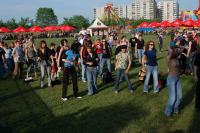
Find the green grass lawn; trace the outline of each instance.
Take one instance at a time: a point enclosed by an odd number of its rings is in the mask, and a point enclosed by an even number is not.
[[[113,89],[114,83],[103,85],[100,78],[98,82],[99,93],[90,97],[85,94],[87,94],[86,83],[78,82],[80,92],[83,96],[82,100],[71,97],[69,101],[63,102],[61,99],[61,86],[57,86],[50,88],[40,89],[39,80],[28,84],[22,82],[24,81],[14,81],[9,79],[7,80],[0,81],[0,125],[10,128],[16,133],[29,132],[37,133],[40,132],[87,133],[200,133],[200,114],[196,113],[194,109],[194,103],[195,83],[193,77],[184,75],[181,77],[181,81],[183,90],[183,97],[181,105],[181,114],[173,117],[169,119],[165,117],[163,112],[164,110],[168,95],[166,87],[162,89],[158,95],[153,94],[152,88],[149,95],[142,95],[143,89],[143,83],[138,82],[138,75],[139,67],[132,67],[129,76],[135,90],[133,94],[128,93],[127,85],[125,81],[120,84],[121,90],[119,94],[114,94]],[[159,72],[166,76],[167,72],[166,61],[167,51],[158,54]],[[145,40],[156,40],[156,36],[145,36]],[[47,42],[59,42],[59,39],[48,39]],[[169,37],[165,37],[165,51],[169,40]],[[70,84],[68,94],[72,96],[72,87]],[[37,43],[40,40],[36,40]]]

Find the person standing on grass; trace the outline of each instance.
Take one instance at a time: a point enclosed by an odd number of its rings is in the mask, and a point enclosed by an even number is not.
[[[182,89],[180,79],[179,66],[179,62],[177,58],[179,56],[178,47],[174,47],[172,50],[172,51],[168,56],[168,67],[169,71],[168,72],[167,83],[167,87],[169,95],[167,104],[165,108],[165,115],[167,116],[171,116],[173,112],[174,113],[178,114],[179,112],[179,107],[182,96]]]
[[[9,46],[8,48],[8,44],[6,42],[4,48],[6,61],[7,69],[8,74],[11,75],[13,70],[14,64],[14,62],[12,56],[12,50]]]
[[[5,56],[5,52],[3,48],[3,42],[0,42],[0,80],[3,79],[4,71],[4,65],[6,62]]]
[[[28,69],[27,67],[27,74],[26,79],[27,79],[31,78],[29,77],[29,73],[30,73],[32,67],[34,70],[35,76],[35,80],[37,78],[36,67],[36,61],[37,51],[35,46],[33,42],[34,41],[30,41],[27,45],[26,49],[25,50],[25,55]]]
[[[134,32],[133,34],[132,32],[131,37],[129,41],[129,42],[131,45],[131,52],[132,58],[131,56],[132,64],[134,64],[134,60],[135,54],[136,53],[135,48],[137,40],[137,37],[136,39]]]
[[[99,60],[99,62],[97,68],[98,76],[100,77],[101,76],[100,73],[102,61],[103,50],[103,46],[101,41],[100,38],[96,38],[95,43],[94,42],[93,47],[98,56]]]
[[[25,61],[25,54],[24,49],[22,45],[21,41],[17,40],[15,44],[15,48],[13,50],[12,55],[14,59],[15,65],[15,69],[13,73],[13,78],[16,79],[17,79],[17,76],[19,76],[19,79],[22,79],[23,75],[23,68]]]
[[[46,43],[47,42],[43,40],[41,41],[40,42],[40,46],[38,50],[38,61],[40,62],[39,65],[40,63],[41,75],[41,82],[40,84],[41,88],[44,88],[45,71],[46,69],[48,80],[48,87],[49,87],[53,86],[51,84],[51,66],[50,59],[51,53],[49,48],[47,47]]]
[[[68,40],[66,39],[62,39],[60,43],[61,43],[61,44],[60,48],[57,48],[58,57],[57,58],[58,71],[57,72],[57,76],[58,78],[61,72],[61,70],[64,64],[62,61],[62,57],[64,54],[69,48],[68,44]]]
[[[195,103],[195,107],[198,112],[200,112],[200,51],[198,48],[198,52],[195,57],[194,64],[194,76],[196,83],[196,94]]]
[[[114,90],[116,94],[119,92],[119,85],[120,79],[122,75],[122,73],[127,82],[129,91],[132,93],[133,93],[133,89],[130,81],[128,77],[128,73],[131,66],[131,60],[130,56],[127,51],[127,47],[126,45],[122,45],[121,47],[121,51],[120,53],[116,55],[115,64],[116,75],[116,79],[115,83]]]
[[[98,90],[97,87],[96,82],[97,78],[96,80],[97,74],[97,68],[99,59],[97,54],[95,53],[93,49],[92,44],[88,44],[86,48],[87,48],[87,54],[86,54],[84,58],[83,56],[83,63],[85,64],[86,68],[87,82],[88,92],[88,96],[90,96],[94,95],[97,91]]]
[[[71,46],[71,49],[73,52],[77,63],[79,58],[80,57],[79,52],[79,51],[81,47],[81,43],[79,42],[77,37],[75,37],[74,41]]]
[[[159,50],[160,54],[162,52],[163,42],[163,36],[161,32],[158,33],[158,38]]]
[[[142,35],[139,35],[137,41],[135,48],[135,52],[136,51],[138,56],[138,60],[140,64],[142,63],[142,59],[145,49],[145,43],[143,39],[142,40]]]
[[[56,76],[58,69],[56,59],[57,61],[57,54],[55,48],[55,43],[51,43],[50,46],[51,58],[50,56],[51,60],[51,80],[54,81],[55,81]]]
[[[187,56],[189,60],[189,65],[191,73],[192,76],[194,72],[194,59],[197,48],[197,45],[195,41],[194,40],[193,36],[192,35],[188,35],[188,40],[189,46],[188,47]]]
[[[87,81],[86,70],[86,65],[85,65],[83,60],[85,57],[87,53],[87,45],[90,45],[93,43],[90,44],[90,41],[86,40],[84,40],[83,44],[80,49],[80,56],[79,61],[81,65],[81,72],[82,82],[85,82],[83,83],[87,82],[86,79]]]
[[[68,50],[63,54],[62,59],[63,63],[64,62],[63,78],[62,96],[62,100],[64,101],[68,100],[67,93],[67,88],[69,84],[69,76],[70,74],[72,78],[73,90],[74,96],[77,98],[82,98],[78,96],[78,90],[77,77],[77,73],[75,69],[75,65],[74,67],[75,63],[73,63],[77,60],[76,59],[75,55],[74,55],[72,50]]]
[[[144,53],[144,55],[142,59],[142,65],[145,66],[146,64],[146,76],[144,86],[144,91],[142,91],[146,94],[148,93],[149,87],[149,83],[151,74],[153,74],[154,89],[154,93],[158,93],[159,92],[158,85],[158,71],[157,58],[156,54],[157,52],[155,48],[155,43],[153,41],[149,41],[147,44],[146,49]]]
[[[102,40],[103,48],[102,63],[100,69],[100,75],[102,75],[104,66],[105,62],[107,65],[108,72],[112,73],[111,72],[111,53],[110,48],[108,42],[104,39]]]

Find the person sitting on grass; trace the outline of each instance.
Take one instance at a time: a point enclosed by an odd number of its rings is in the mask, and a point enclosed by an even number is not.
[[[127,51],[127,47],[126,45],[122,45],[121,47],[121,51],[120,53],[116,55],[115,64],[116,75],[116,79],[115,83],[114,90],[116,94],[119,92],[119,85],[120,79],[122,75],[122,73],[127,82],[129,91],[132,93],[133,93],[133,89],[130,81],[128,77],[128,73],[131,66],[131,60],[130,56]]]

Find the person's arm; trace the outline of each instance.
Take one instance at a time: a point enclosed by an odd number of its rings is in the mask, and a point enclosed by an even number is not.
[[[198,70],[198,66],[194,65],[194,75],[195,81],[198,81],[197,70]]]
[[[145,55],[143,55],[142,60],[142,66],[146,66],[145,65],[147,59],[147,56]]]
[[[125,72],[127,75],[128,73],[128,72],[131,66],[131,59],[129,55],[128,57],[128,61],[129,63],[127,68]]]
[[[25,51],[25,58],[27,62],[28,60],[28,48],[26,48]]]
[[[83,48],[82,46],[79,53],[80,55],[80,59],[83,60],[83,54],[82,56]]]
[[[5,51],[4,52],[2,55],[2,60],[4,64],[6,64]]]
[[[61,56],[63,51],[63,47],[62,46],[59,52],[57,63],[59,65],[60,64],[60,60],[62,57]]]
[[[192,42],[189,42],[189,45],[187,53],[187,57],[189,57],[189,56],[191,49]]]
[[[115,58],[115,71],[118,67],[118,64],[117,55]]]

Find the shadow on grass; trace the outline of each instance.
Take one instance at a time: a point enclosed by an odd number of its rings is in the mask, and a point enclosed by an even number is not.
[[[190,125],[189,130],[190,133],[199,133],[200,131],[200,112],[194,112],[193,120]]]
[[[115,133],[120,131],[124,131],[131,132],[128,128],[127,130],[127,126],[130,122],[134,123],[137,120],[147,115],[147,112],[146,112],[140,108],[133,106],[129,103],[125,104],[120,103],[105,107],[101,107],[94,109],[89,109],[87,108],[82,110],[78,110],[77,112],[60,117],[58,117],[43,126],[44,128],[40,129],[36,129],[32,132],[39,132],[43,131],[48,132],[55,132],[76,133]]]

